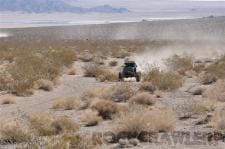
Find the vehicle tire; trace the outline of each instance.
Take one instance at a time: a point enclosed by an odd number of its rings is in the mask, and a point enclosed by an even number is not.
[[[124,81],[124,78],[121,72],[119,72],[119,81]]]
[[[141,73],[139,71],[136,75],[136,81],[139,82],[141,81]]]

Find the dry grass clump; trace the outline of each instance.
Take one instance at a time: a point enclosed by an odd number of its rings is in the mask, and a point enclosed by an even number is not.
[[[76,71],[75,68],[71,67],[73,68],[68,69],[68,70],[67,74],[70,75],[76,75]]]
[[[214,62],[214,63],[207,67],[207,71],[214,76],[218,78],[223,79],[225,78],[225,56],[220,57],[217,61]]]
[[[84,68],[85,72],[85,76],[88,77],[94,77],[99,80],[102,81],[113,81],[117,80],[117,75],[109,70],[108,70],[105,68],[101,66],[93,64],[88,64],[90,65],[86,65]]]
[[[109,66],[114,67],[118,65],[118,62],[115,60],[113,60],[109,62]]]
[[[19,122],[14,122],[6,123],[8,122],[4,123],[2,122],[0,126],[0,133],[1,139],[3,142],[4,143],[8,143],[12,144],[15,143],[19,143],[26,142],[30,140],[31,136],[28,131],[29,130],[27,130],[20,125]]]
[[[178,55],[174,55],[174,56],[168,59],[167,59],[166,63],[170,70],[179,72],[180,74],[184,75],[186,71],[194,69],[193,68],[193,57],[189,56],[186,56],[182,57]]]
[[[156,101],[153,97],[153,96],[146,92],[140,92],[142,93],[137,93],[139,94],[135,95],[129,99],[129,103],[132,104],[148,105],[154,105]]]
[[[220,105],[222,106],[217,107],[213,115],[212,120],[213,125],[214,129],[221,131],[224,131],[225,129],[225,107],[224,105]]]
[[[156,88],[151,82],[145,82],[141,83],[141,84],[139,88],[140,91],[146,91],[151,93],[155,93],[153,92],[157,89]]]
[[[40,89],[46,91],[52,91],[54,86],[54,83],[53,82],[48,80],[40,79],[41,80],[37,80],[35,83],[34,88]]]
[[[55,135],[67,132],[76,132],[79,128],[79,126],[71,120],[66,117],[55,118],[51,115],[47,113],[40,113],[36,114],[32,114],[28,116],[28,120],[30,124],[30,126],[34,131],[34,133],[38,136],[48,136]]]
[[[182,86],[183,82],[182,76],[181,76],[178,74],[172,72],[168,72],[160,71],[159,68],[151,68],[144,77],[144,81],[149,82],[153,83],[151,84],[157,87],[157,89],[162,90],[173,90],[178,88]]]
[[[112,87],[105,93],[104,98],[112,100],[116,102],[125,102],[131,98],[131,97],[137,93],[137,89],[134,88],[131,84],[127,83],[121,83],[123,84],[118,84]]]
[[[225,102],[225,81],[223,80],[218,80],[218,81],[206,90],[203,95],[204,96],[212,100],[221,101],[221,102]]]
[[[0,79],[1,83],[1,88],[9,92],[14,93],[18,95],[26,95],[32,92],[29,91],[34,87],[35,82],[42,79],[52,81],[62,74],[62,70],[66,67],[70,67],[73,62],[74,58],[74,54],[72,51],[63,49],[56,49],[54,50],[49,47],[46,47],[46,49],[39,49],[36,47],[33,48],[29,47],[27,49],[23,47],[18,47],[13,51],[14,57],[14,62],[9,65],[8,67],[5,71],[6,76],[2,77],[1,75]]]
[[[70,97],[68,98],[56,100],[53,104],[52,108],[54,109],[69,110],[75,109],[80,107],[81,105],[81,101],[79,99],[72,97]]]
[[[216,82],[217,80],[216,76],[213,75],[209,73],[203,73],[205,74],[201,74],[199,77],[200,82],[205,85],[208,85]]]
[[[186,111],[187,112],[190,114],[204,114],[214,111],[216,106],[215,107],[215,102],[211,100],[207,99],[203,99],[205,100],[201,100],[195,101],[197,100],[189,101],[189,103],[187,103],[186,108],[184,108]]]
[[[91,108],[97,111],[98,111],[99,116],[100,116],[104,119],[111,119],[113,114],[116,114],[119,110],[118,106],[115,102],[108,100],[97,100],[96,102],[92,103]]]
[[[132,106],[126,111],[121,112],[115,119],[114,122],[113,129],[118,139],[122,138],[120,137],[131,138],[137,138],[141,140],[142,142],[143,136],[140,134],[148,132],[146,133],[148,133],[164,131],[170,131],[174,129],[176,122],[176,117],[174,113],[170,110],[166,109],[151,109],[140,106]]]
[[[0,99],[0,104],[4,105],[7,104],[15,104],[16,102],[14,98],[5,98],[1,100]]]
[[[84,125],[88,127],[91,126],[95,126],[99,124],[99,122],[103,119],[98,115],[100,114],[96,111],[89,109],[85,110],[82,114],[81,119],[84,124],[86,124]]]

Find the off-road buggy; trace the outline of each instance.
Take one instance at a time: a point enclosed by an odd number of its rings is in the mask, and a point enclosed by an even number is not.
[[[124,81],[124,77],[125,78],[135,77],[137,82],[139,82],[141,79],[141,73],[139,72],[137,72],[137,64],[133,61],[126,61],[124,64],[122,72],[119,72],[119,81]]]

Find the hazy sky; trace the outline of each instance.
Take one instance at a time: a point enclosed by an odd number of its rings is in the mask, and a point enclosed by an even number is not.
[[[216,7],[221,7],[225,9],[225,0],[215,1],[217,0],[66,0],[72,2],[74,5],[79,6],[86,7],[90,7],[99,5],[108,4],[119,7],[125,7],[133,11],[148,11],[154,9],[162,9],[167,8],[165,9],[181,8],[179,9],[186,8],[197,8]]]

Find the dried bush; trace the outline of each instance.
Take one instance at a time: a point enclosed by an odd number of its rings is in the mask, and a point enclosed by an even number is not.
[[[118,62],[115,60],[113,60],[109,62],[109,66],[114,67],[118,65]]]
[[[142,83],[141,84],[139,90],[142,91],[146,91],[151,93],[155,93],[153,92],[157,89],[156,88],[151,82],[144,82]]]
[[[143,141],[142,134],[147,132],[148,133],[163,131],[170,131],[174,129],[176,122],[176,117],[174,113],[170,110],[163,108],[165,109],[150,109],[140,106],[131,106],[133,107],[129,107],[127,111],[122,112],[114,119],[112,128],[115,133],[118,140],[122,137],[128,138],[137,138],[142,141]]]
[[[209,99],[223,102],[225,101],[225,81],[223,80],[218,80],[215,84],[210,87],[204,92],[203,96],[209,98]]]
[[[71,120],[65,117],[55,118],[51,115],[47,113],[40,113],[36,114],[33,114],[29,115],[28,120],[30,124],[30,126],[34,131],[34,133],[38,136],[48,136],[60,134],[64,132],[76,132],[79,128],[79,126]]]
[[[40,79],[41,80],[37,80],[34,84],[34,88],[40,89],[46,91],[52,91],[54,86],[53,82],[48,80]]]
[[[85,72],[85,76],[88,77],[94,77],[99,80],[102,81],[113,81],[117,80],[117,75],[114,73],[101,66],[96,65],[92,64],[88,64],[90,65],[86,65],[84,68]]]
[[[147,105],[154,105],[156,101],[153,97],[153,96],[146,92],[143,92],[139,93],[130,98],[129,101],[130,104],[134,104]]]
[[[0,99],[0,103],[3,104],[15,104],[16,102],[14,98],[5,98],[1,100]]]
[[[15,143],[19,143],[26,142],[30,140],[31,136],[28,130],[22,127],[19,123],[20,122],[11,122],[7,123],[7,122],[5,123],[1,123],[0,127],[0,131],[1,139],[3,142],[4,143],[11,143],[9,144]]]
[[[124,102],[128,100],[134,95],[135,95],[137,91],[132,85],[128,83],[127,84],[125,83],[121,83],[123,84],[118,84],[114,86],[110,89],[108,90],[104,96],[104,98],[112,100],[116,102]]]
[[[98,112],[93,110],[88,109],[86,110],[82,113],[81,119],[82,121],[85,125],[85,126],[89,127],[90,126],[95,126],[99,124],[99,122],[103,119],[99,116]]]
[[[203,99],[205,100],[196,100],[198,101],[194,100],[192,101],[187,103],[186,108],[183,108],[187,110],[185,111],[191,114],[205,114],[211,112],[215,110],[215,102],[211,100],[207,99]]]
[[[70,110],[79,108],[81,105],[81,101],[79,99],[72,97],[70,97],[68,98],[56,100],[53,104],[52,108],[55,109]]]
[[[100,116],[104,119],[111,119],[113,114],[116,114],[118,111],[119,110],[117,104],[112,101],[106,100],[98,100],[92,104],[91,107],[93,109],[97,111],[98,111],[99,116]]]
[[[167,59],[166,63],[169,69],[173,71],[176,71],[183,75],[184,75],[186,71],[194,69],[193,68],[193,58],[190,56],[186,56],[182,57],[178,55],[175,55],[171,58]]]
[[[178,88],[182,86],[183,82],[183,80],[181,76],[175,73],[171,72],[165,72],[161,71],[157,68],[151,68],[144,77],[144,81],[149,82],[150,82],[160,90],[173,90]]]
[[[220,105],[222,106],[217,107],[214,113],[212,120],[213,126],[215,130],[224,131],[225,129],[225,107],[224,105]]]
[[[225,56],[223,56],[221,57],[212,64],[207,67],[207,72],[208,72],[214,76],[218,78],[223,79],[225,78]]]
[[[76,75],[76,71],[75,68],[72,68],[68,69],[68,70],[67,74],[70,75]]]

